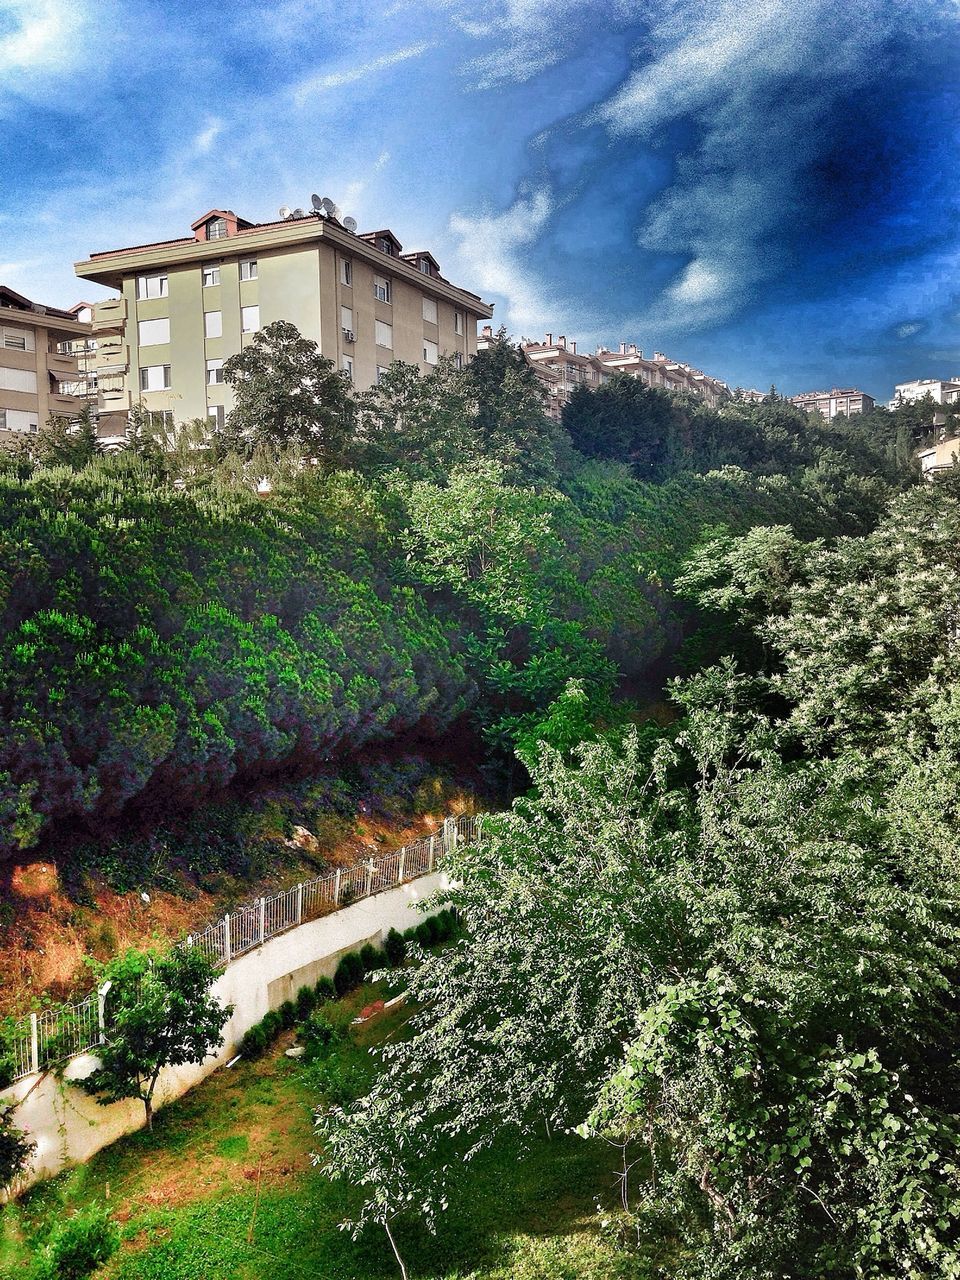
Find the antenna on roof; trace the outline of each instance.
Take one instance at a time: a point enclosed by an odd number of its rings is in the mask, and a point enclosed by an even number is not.
[[[280,218],[286,220],[291,216],[291,211],[289,207],[284,205],[279,208],[279,214]]]
[[[305,216],[304,209],[298,207],[293,210],[293,217],[296,219],[301,219]]]
[[[358,225],[357,220],[351,216],[348,216],[343,219],[343,227],[352,234],[356,233]]]
[[[320,213],[324,212],[322,199],[318,194],[314,193],[311,197],[311,203],[315,212]]]

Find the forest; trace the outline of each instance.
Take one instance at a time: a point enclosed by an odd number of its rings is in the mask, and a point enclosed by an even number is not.
[[[237,401],[222,433],[135,419],[126,451],[100,455],[93,432],[51,429],[1,466],[2,854],[7,859],[129,828],[148,829],[163,811],[273,779],[333,774],[364,753],[445,751],[475,758],[499,803],[480,841],[456,852],[444,904],[460,923],[456,943],[413,954],[410,1033],[379,1048],[376,1077],[361,1096],[317,1113],[325,1170],[356,1190],[349,1225],[386,1227],[399,1258],[421,1230],[443,1231],[444,1209],[465,1167],[503,1141],[578,1134],[619,1152],[622,1247],[640,1260],[650,1239],[669,1243],[669,1269],[630,1271],[685,1280],[960,1277],[958,1006],[960,695],[954,674],[960,637],[960,481],[921,484],[912,454],[930,421],[925,404],[823,423],[772,395],[756,406],[733,399],[716,410],[621,379],[575,394],[559,425],[543,417],[535,379],[504,334],[466,369],[393,367],[377,387],[358,395],[290,326],[276,325],[226,367]]]

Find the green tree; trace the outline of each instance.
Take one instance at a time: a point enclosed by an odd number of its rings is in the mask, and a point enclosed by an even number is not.
[[[16,1107],[6,1102],[0,1102],[0,1190],[6,1189],[25,1169],[36,1145],[27,1134],[16,1126],[13,1119]]]
[[[136,1097],[144,1104],[147,1127],[152,1129],[154,1093],[162,1070],[167,1067],[200,1063],[223,1043],[222,1029],[234,1010],[231,1005],[225,1007],[208,991],[215,974],[211,962],[197,948],[177,948],[162,956],[126,956],[108,996],[108,1025],[104,1042],[98,1050],[99,1066],[79,1084],[102,1104]]]
[[[260,445],[276,451],[295,443],[327,469],[337,466],[352,435],[354,411],[349,379],[335,368],[333,362],[320,354],[317,344],[301,335],[294,324],[278,320],[255,334],[247,348],[225,361],[222,373],[234,396],[234,406],[228,417],[220,448],[249,454]]]

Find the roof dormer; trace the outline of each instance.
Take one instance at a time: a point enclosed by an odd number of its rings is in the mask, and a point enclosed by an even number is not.
[[[402,255],[404,261],[415,267],[421,274],[435,278],[440,278],[440,267],[433,255],[427,251],[419,251]]]
[[[255,225],[239,217],[232,210],[211,209],[190,225],[196,240],[202,242],[220,240],[236,235],[238,230]]]
[[[359,238],[373,245],[380,251],[390,256],[399,258],[402,251],[402,245],[389,228],[377,231],[363,234]]]

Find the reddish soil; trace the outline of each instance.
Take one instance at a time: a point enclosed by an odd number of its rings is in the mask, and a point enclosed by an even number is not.
[[[194,883],[184,884],[184,896],[150,886],[146,903],[138,892],[117,893],[101,882],[91,885],[95,905],[85,906],[72,902],[63,887],[55,860],[41,857],[13,868],[0,933],[0,1016],[25,1013],[32,1008],[82,995],[93,984],[88,958],[102,962],[130,947],[143,948],[170,940],[210,923],[234,905],[319,875],[317,860],[330,867],[347,866],[395,848],[440,828],[445,813],[431,813],[407,820],[390,821],[358,813],[353,833],[326,848],[304,835],[299,842],[304,850],[304,860],[258,882],[243,882],[223,875],[217,893],[205,892]],[[472,808],[469,797],[459,796],[449,811],[460,812]]]

